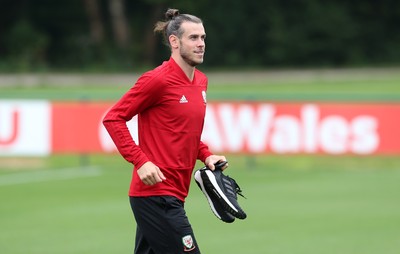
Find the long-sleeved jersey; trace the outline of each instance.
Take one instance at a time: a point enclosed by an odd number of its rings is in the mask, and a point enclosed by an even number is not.
[[[140,197],[147,196],[172,195],[183,201],[188,194],[192,172],[197,159],[204,161],[211,153],[208,148],[200,139],[203,128],[206,106],[206,94],[208,79],[203,73],[196,69],[193,81],[190,81],[183,71],[172,58],[158,67],[143,74],[136,83],[106,114],[103,123],[117,147],[121,155],[128,161],[134,164],[134,168],[129,192],[130,196]],[[136,171],[147,161],[151,161],[160,168],[166,178],[163,182],[150,186],[144,184],[139,178]],[[138,114],[138,144],[133,139],[125,123]]]

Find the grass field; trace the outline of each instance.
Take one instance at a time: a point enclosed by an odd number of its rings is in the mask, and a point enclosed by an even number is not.
[[[247,199],[239,200],[248,215],[248,219],[229,224],[219,221],[211,212],[202,193],[193,184],[185,206],[203,253],[274,253],[290,254],[329,253],[354,254],[398,253],[400,246],[400,160],[396,157],[361,157],[343,156],[339,158],[324,156],[247,156],[227,155],[231,166],[227,172],[239,182]],[[29,253],[33,254],[58,253],[132,253],[135,226],[128,202],[127,193],[130,177],[130,165],[117,156],[94,156],[84,157],[63,155],[44,159],[22,158],[1,158],[0,185],[0,199],[2,203],[0,211],[0,253]]]
[[[230,165],[227,173],[237,180],[248,199],[240,199],[240,203],[248,215],[248,219],[230,224],[223,223],[212,214],[204,197],[193,183],[186,205],[186,209],[203,253],[292,254],[398,254],[400,249],[400,156],[321,156],[299,155],[285,156],[271,155],[265,156],[257,155],[251,156],[227,154]],[[132,253],[135,224],[129,206],[127,193],[131,175],[131,166],[118,155],[58,155],[45,158],[0,158],[0,253],[11,254],[87,254]],[[376,78],[321,79],[317,77],[308,81],[292,79],[238,84],[232,86],[222,83],[210,86],[209,100],[238,100],[307,101],[311,100],[400,102],[400,74]],[[129,86],[103,87],[84,86],[58,87],[44,85],[32,88],[18,87],[1,88],[0,99],[35,99],[68,100],[84,99],[95,100],[117,100]]]
[[[256,72],[240,72],[217,74],[210,73],[209,78],[209,90],[206,97],[210,100],[225,100],[300,101],[383,101],[400,102],[400,67],[398,71],[370,70],[329,71],[289,72],[268,73]],[[114,77],[116,81],[107,76],[103,78],[99,73],[99,77],[81,81],[77,76],[62,76],[53,81],[61,83],[48,84],[47,79],[38,77],[38,82],[32,85],[15,82],[15,86],[2,85],[2,76],[0,74],[0,99],[7,99],[22,98],[29,99],[33,98],[40,99],[63,100],[108,100],[115,101],[135,82],[137,75],[128,76],[121,79],[118,75]],[[95,84],[105,79],[99,86]],[[91,83],[84,85],[83,81]],[[8,77],[3,77],[5,81]]]

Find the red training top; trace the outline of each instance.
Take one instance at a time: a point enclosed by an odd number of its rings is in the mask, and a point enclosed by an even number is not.
[[[196,69],[193,81],[190,81],[183,71],[172,58],[158,67],[143,74],[136,83],[109,111],[104,118],[103,123],[121,154],[124,158],[135,165],[133,172],[129,195],[139,197],[148,196],[171,195],[184,201],[188,194],[192,172],[197,159],[204,161],[211,153],[208,148],[200,139],[203,128],[206,106],[206,94],[208,79],[203,73]],[[144,184],[139,178],[136,171],[147,161],[151,161],[160,168],[166,178],[163,182],[150,186]],[[135,144],[125,123],[138,114],[138,132],[139,144]]]

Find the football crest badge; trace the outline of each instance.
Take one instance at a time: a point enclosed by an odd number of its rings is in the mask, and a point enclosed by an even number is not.
[[[206,92],[204,91],[202,91],[202,95],[204,103],[205,104],[207,104],[206,96]]]
[[[191,235],[187,235],[182,238],[182,242],[184,247],[184,251],[187,252],[192,250],[196,248],[195,247],[192,236]]]

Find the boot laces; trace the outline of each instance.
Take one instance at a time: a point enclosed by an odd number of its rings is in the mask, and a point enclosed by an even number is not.
[[[247,199],[242,193],[242,191],[240,187],[234,179],[228,176],[227,177],[231,182],[234,187],[236,194],[237,194],[243,197],[243,198]]]

